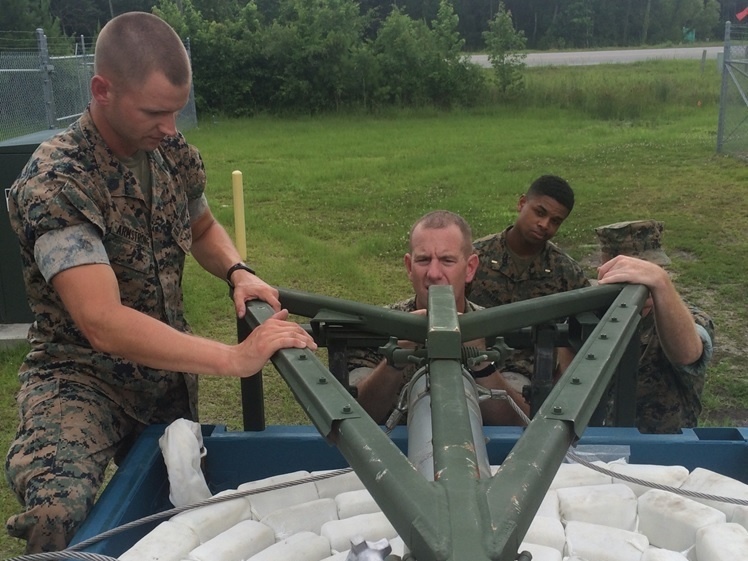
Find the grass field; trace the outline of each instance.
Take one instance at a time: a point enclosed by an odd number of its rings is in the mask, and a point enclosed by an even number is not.
[[[444,208],[459,212],[472,224],[476,237],[499,231],[513,221],[518,197],[535,177],[546,172],[565,176],[576,190],[577,205],[555,240],[593,274],[597,250],[593,227],[629,219],[656,218],[665,222],[664,246],[673,260],[672,271],[684,296],[713,315],[717,328],[716,355],[708,375],[703,423],[713,425],[748,425],[748,384],[745,328],[748,312],[743,304],[748,292],[748,169],[742,160],[715,154],[719,76],[714,68],[701,69],[699,62],[683,61],[612,68],[546,69],[528,73],[528,98],[506,105],[448,112],[404,110],[374,115],[346,115],[286,119],[258,118],[245,121],[206,119],[188,137],[203,153],[209,178],[208,197],[217,218],[233,232],[231,173],[236,170],[243,172],[249,260],[265,280],[279,286],[380,305],[410,295],[402,261],[409,225],[429,209]],[[185,279],[187,313],[196,333],[226,341],[235,340],[235,322],[224,282],[205,274],[190,260]],[[205,377],[202,381],[201,421],[241,428],[238,381]],[[14,429],[16,374],[23,350],[0,353],[0,449],[6,450]],[[277,374],[267,368],[265,384],[269,424],[290,424],[307,422]],[[18,506],[4,486],[0,488],[0,516],[4,521]],[[1,536],[0,559],[20,552],[19,542]]]

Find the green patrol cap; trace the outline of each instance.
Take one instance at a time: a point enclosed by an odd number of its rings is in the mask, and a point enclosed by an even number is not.
[[[661,246],[662,234],[664,226],[662,222],[650,219],[621,222],[595,228],[601,251],[601,259],[603,263],[618,255],[625,255],[643,259],[661,266],[669,265],[671,261]]]

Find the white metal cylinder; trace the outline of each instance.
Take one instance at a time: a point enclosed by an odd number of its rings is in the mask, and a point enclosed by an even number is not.
[[[428,385],[428,375],[423,375],[415,381],[410,393],[408,407],[408,457],[416,468],[420,472],[429,480],[434,481],[434,469],[431,397]],[[471,383],[463,376],[464,393],[467,401],[468,411],[480,477],[487,478],[491,476],[490,468],[477,393]]]

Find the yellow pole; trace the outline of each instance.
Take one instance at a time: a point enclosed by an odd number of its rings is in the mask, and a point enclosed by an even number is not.
[[[232,172],[233,202],[234,207],[235,237],[235,244],[242,260],[247,260],[247,255],[245,217],[243,191],[242,172],[237,170]]]

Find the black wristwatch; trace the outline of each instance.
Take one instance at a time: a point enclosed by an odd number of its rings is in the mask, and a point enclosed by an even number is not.
[[[485,367],[480,370],[476,371],[469,371],[474,379],[477,379],[488,376],[492,374],[498,370],[498,369],[493,361]]]
[[[256,274],[253,269],[243,262],[238,262],[229,268],[226,274],[226,280],[230,287],[234,286],[230,279],[233,273],[238,270],[244,270],[252,274]]]

